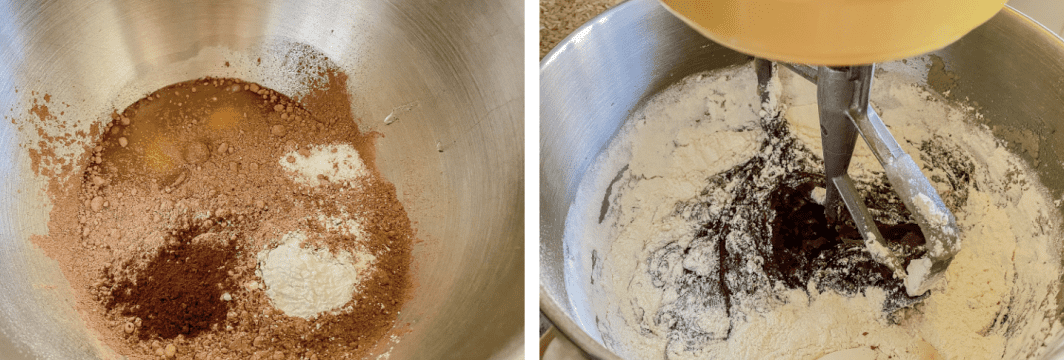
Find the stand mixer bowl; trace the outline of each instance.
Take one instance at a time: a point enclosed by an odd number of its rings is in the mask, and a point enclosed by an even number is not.
[[[633,111],[641,107],[652,96],[689,75],[749,62],[752,58],[708,40],[664,9],[657,0],[632,0],[616,6],[581,27],[543,58],[541,64],[541,123],[540,308],[563,333],[593,358],[610,359],[620,358],[591,335],[598,332],[580,327],[576,313],[586,310],[587,304],[575,304],[566,291],[566,280],[576,275],[565,272],[565,263],[580,260],[566,258],[563,236],[566,216],[583,176]],[[1011,8],[1004,9],[955,43],[930,54],[955,76],[940,76],[943,68],[922,69],[932,75],[924,85],[931,91],[950,94],[951,99],[966,99],[985,117],[979,121],[993,130],[994,135],[1005,140],[1009,149],[1032,165],[1052,198],[1059,199],[1064,191],[1064,87],[1059,80],[1064,78],[1064,40]],[[1048,358],[1064,358],[1064,340],[1047,338]],[[1061,300],[1048,299],[1053,314],[1060,314]],[[1014,134],[1035,134],[1028,137]]]
[[[523,88],[521,74],[522,7],[520,1],[376,1],[309,3],[298,1],[211,1],[152,1],[0,2],[4,25],[0,26],[0,98],[5,119],[0,126],[0,162],[5,170],[0,177],[0,345],[0,359],[86,359],[106,357],[107,352],[81,322],[70,297],[70,286],[53,261],[30,241],[33,235],[46,234],[51,205],[46,190],[48,178],[34,176],[29,151],[39,145],[35,126],[16,126],[31,120],[30,107],[47,94],[57,122],[68,124],[71,133],[110,120],[109,114],[163,86],[207,76],[227,76],[255,82],[293,96],[310,69],[300,68],[300,55],[322,54],[347,74],[354,114],[364,131],[379,131],[377,163],[384,177],[394,184],[415,228],[413,298],[406,303],[396,323],[402,331],[390,352],[392,358],[518,358],[523,352],[523,231],[522,170]],[[82,138],[75,144],[53,144],[61,155],[80,156],[94,139]],[[383,121],[395,108],[414,102],[418,104],[388,126]]]

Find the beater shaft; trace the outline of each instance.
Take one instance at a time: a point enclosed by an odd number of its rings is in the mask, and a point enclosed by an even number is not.
[[[821,66],[815,70],[808,66],[783,64],[805,78],[816,83],[825,166],[828,189],[825,201],[825,214],[830,219],[836,219],[840,212],[840,201],[844,202],[873,257],[893,270],[897,278],[904,279],[908,296],[923,295],[945,271],[961,247],[956,219],[911,157],[905,153],[868,102],[875,65],[834,68]],[[874,225],[866,207],[857,194],[851,179],[846,174],[857,133],[861,135],[882,166],[888,179],[924,234],[927,253],[924,257],[912,260],[905,271],[901,271],[901,262],[885,245],[884,239]]]
[[[829,223],[833,223],[839,219],[842,203],[838,189],[833,179],[846,174],[850,163],[858,132],[853,123],[849,118],[849,110],[853,102],[853,96],[859,84],[849,80],[852,75],[850,71],[838,70],[826,67],[820,67],[818,72],[817,81],[817,96],[825,177],[826,181],[825,214]]]

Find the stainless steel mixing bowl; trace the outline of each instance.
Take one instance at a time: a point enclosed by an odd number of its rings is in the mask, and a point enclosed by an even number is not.
[[[563,237],[566,215],[583,175],[630,114],[651,96],[688,75],[750,61],[749,57],[727,49],[704,38],[664,10],[657,0],[631,0],[615,7],[583,25],[547,55],[541,63],[540,188],[541,192],[540,287],[540,309],[576,344],[593,357],[607,359],[618,358],[574,321],[578,307],[567,295],[564,261],[578,261],[564,258]],[[996,135],[1009,142],[1009,148],[1034,165],[1053,198],[1060,199],[1064,186],[1064,42],[1051,32],[1010,8],[1006,8],[985,24],[950,46],[934,53],[956,77],[932,76],[927,86],[940,93],[949,92],[953,99],[968,99],[977,106]],[[1060,357],[1061,339],[1050,339],[1050,357]],[[1056,315],[1060,313],[1061,299],[1050,299],[1057,308]]]
[[[378,163],[385,177],[395,184],[422,241],[414,247],[417,291],[401,312],[399,323],[412,325],[391,352],[392,359],[511,358],[521,356],[523,345],[523,170],[522,1],[318,1],[140,1],[2,2],[0,12],[0,107],[6,119],[0,125],[0,272],[0,358],[88,359],[104,354],[70,305],[69,286],[53,262],[29,241],[32,235],[46,233],[50,203],[43,191],[46,179],[34,177],[27,152],[38,147],[34,126],[17,126],[9,119],[30,120],[29,107],[48,93],[56,120],[43,125],[51,131],[86,129],[159,87],[208,75],[241,77],[295,96],[301,91],[299,80],[314,76],[299,66],[305,54],[322,53],[348,74],[354,113],[369,130],[380,131]],[[77,146],[57,145],[60,152],[76,157],[83,151]],[[399,120],[387,126],[382,121],[395,109]],[[55,130],[55,123],[68,123],[67,130]]]

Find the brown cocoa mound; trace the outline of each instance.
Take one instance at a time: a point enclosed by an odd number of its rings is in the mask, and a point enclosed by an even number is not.
[[[122,315],[141,319],[142,324],[137,334],[140,339],[147,339],[156,336],[163,339],[171,339],[180,334],[190,338],[225,320],[229,307],[229,301],[223,300],[223,295],[233,291],[235,285],[229,275],[236,258],[236,249],[232,244],[202,243],[192,243],[198,229],[187,229],[178,232],[166,246],[158,250],[144,269],[139,270],[133,279],[116,280],[111,276],[107,280],[114,283],[110,292],[113,296],[106,303],[107,311],[118,309]]]

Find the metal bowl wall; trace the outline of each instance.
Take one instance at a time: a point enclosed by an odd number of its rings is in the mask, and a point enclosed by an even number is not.
[[[47,180],[32,174],[28,152],[39,140],[32,126],[18,126],[10,119],[30,119],[29,107],[44,94],[50,95],[50,105],[69,104],[56,118],[76,131],[104,121],[112,109],[121,109],[161,86],[206,76],[236,76],[287,93],[301,91],[292,79],[312,75],[300,73],[298,54],[320,53],[348,74],[354,114],[363,121],[363,129],[381,132],[377,161],[384,176],[395,184],[422,241],[414,246],[416,291],[397,321],[411,326],[391,352],[392,359],[516,358],[523,348],[523,209],[522,162],[523,156],[522,12],[521,1],[340,1],[334,2],[256,1],[149,1],[3,2],[0,7],[0,108],[6,118],[0,125],[0,294],[0,358],[86,359],[102,357],[105,353],[71,306],[69,286],[54,263],[29,241],[34,234],[46,234],[50,201],[43,191]],[[382,120],[397,107],[417,103],[390,126]],[[56,145],[77,157],[83,147]],[[255,59],[276,65],[257,67]]]
[[[618,358],[574,321],[577,309],[566,293],[564,266],[564,253],[563,237],[566,215],[585,172],[631,113],[653,95],[688,75],[750,61],[750,57],[730,50],[708,40],[671,15],[655,0],[630,0],[611,9],[585,24],[550,52],[541,63],[540,187],[541,191],[540,286],[540,309],[576,344],[593,357],[608,359]],[[1026,133],[1038,135],[1017,141],[1014,136],[1010,138],[1009,147],[1034,166],[1053,198],[1060,198],[1064,185],[1064,74],[1064,41],[1038,24],[1010,8],[1005,8],[988,22],[946,48],[934,52],[957,79],[923,84],[938,92],[949,90],[953,99],[967,99],[978,108],[996,135]],[[1050,339],[1051,349],[1060,351],[1060,339]],[[1060,357],[1060,352],[1051,352],[1049,357]],[[1052,299],[1059,309],[1061,301]]]

